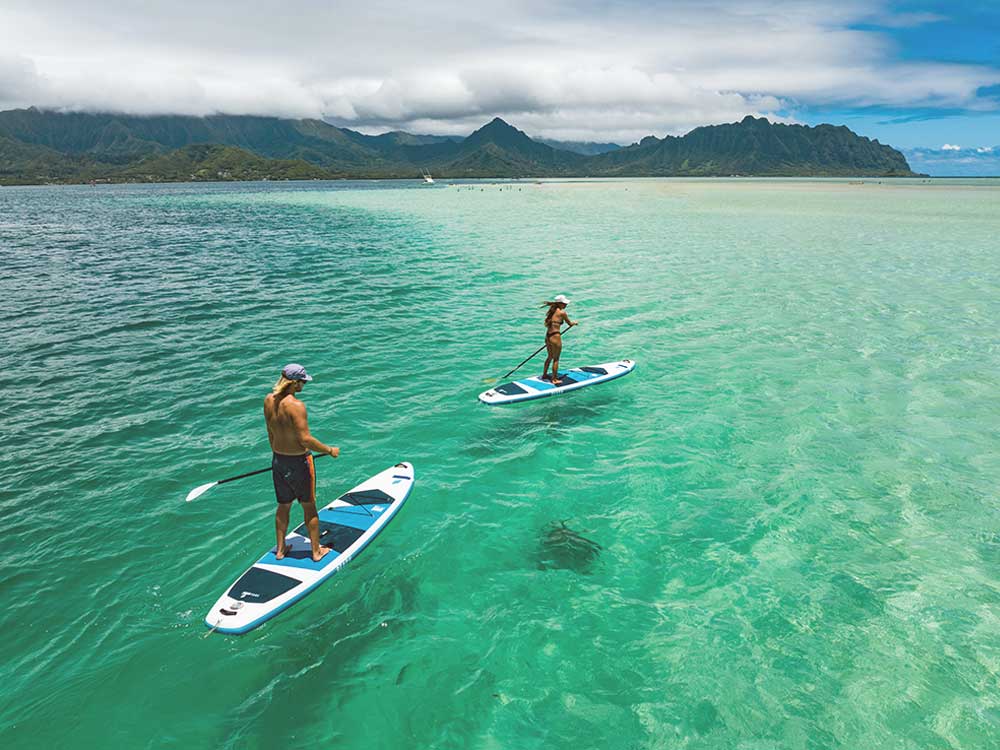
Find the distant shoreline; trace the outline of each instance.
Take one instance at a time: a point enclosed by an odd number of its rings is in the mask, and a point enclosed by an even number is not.
[[[536,183],[554,184],[580,182],[677,181],[704,182],[767,182],[790,181],[839,183],[849,184],[852,180],[864,185],[872,185],[884,182],[900,184],[923,184],[946,181],[977,181],[1000,180],[1000,175],[945,175],[895,176],[887,177],[771,175],[725,176],[660,176],[572,177],[560,176],[522,178],[498,177],[437,178],[437,184],[443,186],[469,184],[515,184],[528,185]],[[420,178],[404,177],[353,177],[343,178],[296,180],[292,179],[202,180],[122,181],[70,182],[34,182],[0,183],[0,188],[77,187],[105,187],[171,185],[183,186],[240,184],[281,185],[306,185],[380,182],[385,183],[395,182],[413,185],[418,188],[425,187]]]
[[[518,177],[504,176],[439,176],[434,179],[440,183],[450,183],[466,181],[498,181],[527,183],[540,180],[552,181],[567,180],[645,180],[668,179],[701,180],[748,180],[752,179],[799,180],[906,180],[929,179],[993,179],[995,176],[938,176],[917,173],[910,175],[789,174],[671,175],[570,175],[562,174]],[[351,176],[347,177],[281,178],[270,177],[238,179],[234,178],[176,179],[117,179],[109,178],[48,181],[34,180],[0,180],[0,187],[38,186],[174,184],[196,184],[288,182],[306,183],[319,182],[371,182],[375,181],[424,182],[420,176]]]

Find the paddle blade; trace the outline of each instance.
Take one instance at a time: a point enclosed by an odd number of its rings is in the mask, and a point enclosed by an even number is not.
[[[184,502],[190,502],[206,492],[213,487],[220,483],[216,481],[199,486],[189,492]]]
[[[496,382],[497,382],[498,378],[489,378],[482,380],[483,384],[492,384]]]

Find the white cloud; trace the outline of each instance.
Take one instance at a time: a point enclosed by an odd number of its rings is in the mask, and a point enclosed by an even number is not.
[[[977,153],[984,154],[988,154],[993,152],[994,148],[992,147],[980,147],[976,149]]]
[[[76,0],[4,0],[0,20],[0,108],[33,105],[63,109],[200,114],[219,112],[329,118],[334,122],[372,132],[389,129],[464,134],[497,114],[535,136],[628,142],[648,134],[680,134],[697,125],[792,111],[801,104],[842,106],[873,105],[975,108],[993,106],[976,98],[978,88],[1000,83],[1000,72],[983,66],[894,61],[895,50],[886,35],[850,28],[863,22],[889,28],[935,22],[936,15],[892,13],[887,2],[800,0],[676,0],[668,5],[614,4],[552,0],[507,2],[424,0],[419,4],[372,0],[362,5],[326,0],[215,2],[106,0],[83,11]]]
[[[962,150],[962,146],[946,143],[942,145],[941,150],[946,151],[958,151]]]
[[[913,170],[937,176],[1000,176],[1000,154],[994,153],[990,150],[986,151],[969,149],[960,151],[923,148],[903,149],[908,162]]]

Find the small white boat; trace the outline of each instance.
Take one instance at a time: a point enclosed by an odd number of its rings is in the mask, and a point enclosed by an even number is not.
[[[425,184],[434,184],[435,181],[429,173],[423,173],[422,176],[423,179]]]

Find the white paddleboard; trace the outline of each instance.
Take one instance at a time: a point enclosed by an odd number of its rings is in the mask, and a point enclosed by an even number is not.
[[[214,604],[205,618],[206,626],[221,633],[240,634],[255,628],[309,594],[362,550],[381,532],[406,501],[414,482],[414,470],[410,463],[400,463],[368,479],[318,511],[322,544],[333,549],[318,562],[312,560],[308,532],[303,523],[285,538],[291,550],[280,561],[275,556],[276,548],[272,548],[247,570]]]
[[[637,364],[633,360],[626,360],[565,370],[560,373],[561,386],[554,386],[550,381],[543,381],[540,376],[536,376],[501,384],[479,395],[479,401],[491,405],[499,405],[515,403],[542,398],[575,390],[592,385],[607,382],[631,373]]]

